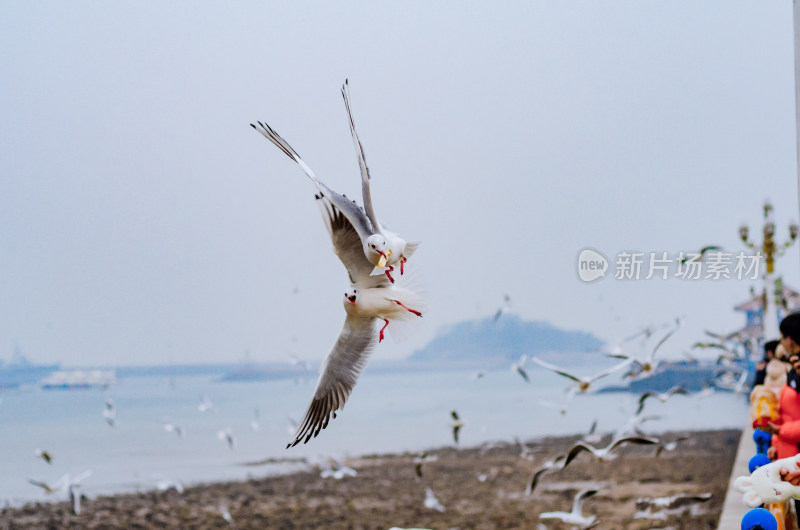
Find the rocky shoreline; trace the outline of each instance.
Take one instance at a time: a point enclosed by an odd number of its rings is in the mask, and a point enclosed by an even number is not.
[[[180,493],[174,490],[127,494],[84,499],[80,515],[73,515],[70,503],[38,503],[0,510],[0,529],[35,528],[131,528],[262,528],[388,529],[392,527],[486,529],[537,528],[538,523],[549,529],[571,528],[555,520],[538,520],[539,513],[555,510],[570,511],[575,493],[586,486],[600,491],[584,502],[583,513],[596,515],[599,529],[623,529],[672,528],[684,530],[716,528],[722,507],[740,435],[737,430],[660,434],[664,442],[689,434],[674,450],[655,456],[653,446],[624,446],[616,459],[606,463],[597,462],[589,453],[582,453],[564,470],[542,476],[530,497],[524,493],[533,471],[548,459],[567,450],[578,437],[555,437],[528,441],[532,456],[521,456],[520,446],[514,441],[464,449],[449,447],[428,451],[420,479],[414,461],[416,454],[376,455],[347,460],[343,463],[357,471],[357,477],[323,478],[317,467],[290,474],[244,481],[195,485]],[[634,518],[637,498],[670,496],[681,493],[694,494],[711,493],[710,500],[652,519]],[[429,487],[444,507],[443,512],[424,506],[425,490]],[[597,446],[604,446],[609,440],[608,435]]]

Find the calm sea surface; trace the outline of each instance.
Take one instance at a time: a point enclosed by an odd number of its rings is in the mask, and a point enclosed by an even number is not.
[[[450,411],[455,409],[466,423],[461,432],[461,446],[472,446],[488,441],[586,432],[596,418],[600,432],[610,432],[625,424],[635,411],[637,395],[625,393],[577,395],[564,415],[540,404],[541,400],[556,402],[563,400],[566,379],[539,368],[530,368],[531,385],[510,370],[490,371],[483,379],[471,380],[472,371],[373,373],[367,367],[345,408],[315,440],[287,451],[284,446],[291,439],[288,416],[301,420],[316,384],[316,374],[304,381],[216,382],[210,377],[126,378],[107,390],[17,391],[0,394],[0,499],[14,504],[35,500],[63,500],[63,492],[47,496],[27,479],[55,483],[65,472],[74,476],[90,469],[93,473],[83,481],[83,492],[90,496],[127,491],[153,489],[161,479],[181,480],[186,485],[199,482],[264,476],[288,469],[286,465],[246,466],[242,464],[268,458],[338,456],[417,450],[451,444]],[[646,432],[732,428],[741,428],[747,420],[748,412],[745,396],[717,392],[706,398],[675,396],[664,404],[650,399],[644,412],[661,417],[644,424]],[[111,398],[117,406],[116,426],[110,428],[103,419],[104,399]],[[184,439],[164,430],[163,421],[168,418],[186,431]],[[233,450],[216,433],[230,427],[237,441]],[[207,395],[216,408],[207,412],[198,411],[201,393]],[[50,465],[33,455],[36,448],[47,450],[54,458]],[[587,375],[606,365],[600,364],[575,370]],[[619,380],[614,375],[600,382],[609,385]]]

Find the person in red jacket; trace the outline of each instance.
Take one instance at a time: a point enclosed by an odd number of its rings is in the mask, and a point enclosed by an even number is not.
[[[800,387],[800,313],[791,313],[780,322],[781,343],[794,369],[788,371],[786,384],[780,389],[779,404],[780,415],[776,421],[768,423],[763,429],[772,434],[772,448],[767,454],[773,459],[787,458],[798,454],[800,441]]]

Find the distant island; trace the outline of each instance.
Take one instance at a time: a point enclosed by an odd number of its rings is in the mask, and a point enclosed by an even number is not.
[[[588,332],[559,329],[544,321],[526,321],[513,314],[504,314],[498,319],[488,318],[461,322],[444,327],[431,342],[421,349],[414,352],[407,360],[414,362],[428,362],[437,363],[452,362],[467,363],[476,361],[498,365],[515,361],[523,354],[541,356],[547,358],[549,354],[570,353],[596,353],[605,342]]]

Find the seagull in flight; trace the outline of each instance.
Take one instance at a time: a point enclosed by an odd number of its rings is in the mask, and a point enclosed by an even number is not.
[[[231,428],[229,427],[224,428],[226,429],[222,429],[217,432],[217,438],[223,441],[226,441],[228,445],[231,450],[235,449],[236,445],[236,439]]]
[[[508,294],[505,294],[503,303],[499,309],[496,312],[493,317],[493,322],[497,322],[503,314],[511,312],[510,297]]]
[[[518,360],[511,365],[511,370],[516,372],[526,381],[524,382],[530,383],[530,379],[525,367],[527,360],[527,355],[523,354]]]
[[[104,421],[111,427],[115,427],[115,420],[117,412],[114,402],[111,398],[105,398],[105,408],[103,412]]]
[[[459,417],[458,413],[454,410],[451,411],[452,423],[451,421],[452,434],[455,444],[459,444],[459,434],[460,430],[465,424]]]
[[[677,394],[688,395],[688,392],[680,386],[674,386],[662,394],[654,391],[648,391],[640,395],[638,402],[638,407],[636,413],[637,415],[642,412],[646,400],[653,397],[657,399],[662,403],[666,403],[669,398]]]
[[[387,267],[411,255],[416,249],[418,244],[407,244],[402,255],[396,254],[391,248],[391,243],[371,222],[368,214],[353,201],[334,191],[321,181],[293,148],[273,129],[267,123],[257,122],[258,126],[251,124],[254,129],[268,139],[303,169],[306,175],[311,179],[318,191],[319,197],[325,197],[330,204],[346,218],[358,237],[359,246],[367,261],[371,266],[369,272],[370,276],[376,266],[390,273],[385,277],[394,284],[394,279]],[[364,178],[362,169],[362,192],[364,188]],[[372,209],[371,199],[366,208]],[[369,177],[367,173],[367,194]]]
[[[539,514],[539,519],[558,519],[567,524],[576,525],[582,530],[586,530],[595,526],[597,522],[595,515],[586,516],[582,515],[582,504],[585,499],[597,493],[597,490],[585,489],[580,491],[575,495],[571,512],[561,512],[557,511],[551,512],[546,512]]]
[[[347,476],[353,477],[357,476],[357,470],[342,464],[336,459],[333,457],[328,457],[326,466],[320,473],[321,478],[327,478],[331,477],[337,480],[340,480]]]
[[[378,220],[374,211],[370,189],[370,174],[366,161],[363,147],[358,137],[353,120],[349,96],[349,83],[346,79],[341,91],[347,112],[351,134],[358,160],[362,181],[362,196],[365,212],[375,232],[373,236],[376,241],[381,237],[384,243],[386,258],[384,267],[378,264],[379,268],[385,268],[385,273],[393,283],[391,274],[394,270],[394,265],[399,264],[401,276],[404,272],[404,265],[409,257],[416,251],[419,243],[408,243],[396,234],[387,230]]]
[[[563,369],[542,360],[536,357],[532,357],[533,361],[541,366],[573,381],[577,383],[574,387],[578,392],[585,393],[590,387],[592,383],[608,375],[629,365],[632,361],[630,359],[605,370],[596,373],[590,376],[577,376]]]
[[[200,402],[197,409],[201,412],[206,412],[210,410],[215,410],[215,407],[209,398],[206,394],[201,394],[200,398]]]
[[[47,464],[52,464],[52,457],[49,452],[41,449],[36,449],[35,452],[35,456],[44,460]]]
[[[525,493],[527,497],[533,493],[540,478],[544,474],[554,472],[563,468],[567,454],[560,454],[544,462],[537,468],[533,472],[527,484]]]
[[[641,436],[627,436],[629,437],[618,438],[614,440],[605,448],[596,448],[590,444],[580,441],[575,444],[568,452],[563,467],[565,468],[572,461],[583,451],[590,452],[595,458],[604,463],[616,458],[615,450],[627,443],[640,444],[658,444],[659,439]]]
[[[385,258],[386,252],[371,253],[370,235],[376,235],[366,214],[356,203],[331,190],[319,180],[286,141],[267,125],[259,123],[260,127],[254,127],[300,165],[316,185],[320,193],[316,195],[335,252],[347,271],[351,287],[344,295],[343,303],[346,314],[344,325],[336,342],[323,363],[312,401],[292,441],[286,447],[291,447],[317,436],[344,405],[377,343],[383,340],[389,321],[401,322],[422,317],[425,305],[424,297],[408,274],[404,283],[394,285],[394,280],[384,275],[371,275],[379,260],[370,261],[376,256]],[[376,333],[376,323],[382,319],[385,325]]]
[[[624,359],[633,362],[636,370],[632,375],[638,376],[643,375],[648,376],[653,374],[658,366],[655,360],[655,356],[660,347],[677,331],[680,326],[680,319],[676,319],[676,326],[664,335],[655,346],[647,355],[641,356],[628,355],[623,353],[606,353],[608,357]]]

